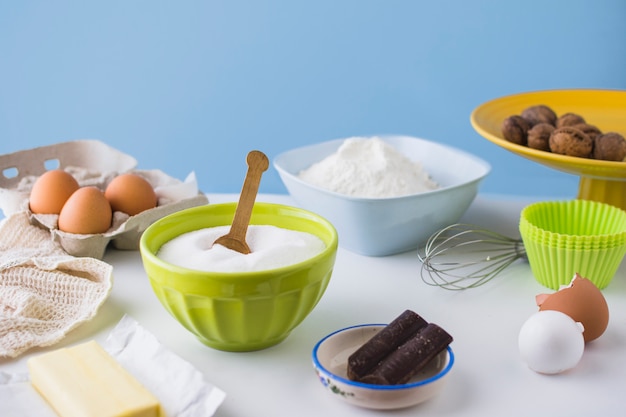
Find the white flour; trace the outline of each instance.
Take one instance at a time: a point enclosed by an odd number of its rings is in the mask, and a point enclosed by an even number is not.
[[[183,234],[165,243],[158,252],[157,256],[163,260],[182,267],[203,271],[222,272],[241,272],[258,271],[278,268],[300,262],[310,258],[322,252],[326,244],[316,236],[309,233],[290,230],[268,225],[249,225],[245,239],[252,253],[242,254],[218,244],[213,244],[215,240],[229,232],[231,226],[222,226],[202,229]]]
[[[412,161],[397,150],[391,145],[376,137],[369,138],[353,137],[346,140],[335,153],[299,173],[299,177],[303,180],[326,189],[349,196],[375,198],[396,197],[433,190],[439,187],[430,177],[419,162]]]

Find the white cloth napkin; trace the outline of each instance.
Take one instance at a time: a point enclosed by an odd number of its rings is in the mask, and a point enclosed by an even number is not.
[[[68,255],[57,242],[52,240],[48,231],[30,224],[27,213],[18,212],[0,222],[0,357],[16,357],[27,350],[37,346],[49,346],[59,341],[71,330],[94,317],[99,307],[109,295],[112,284],[112,268],[109,264],[93,258],[78,258]]]

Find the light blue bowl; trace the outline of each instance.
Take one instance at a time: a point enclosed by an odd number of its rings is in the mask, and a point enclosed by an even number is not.
[[[405,136],[378,136],[409,158],[422,164],[424,168],[441,187],[436,190],[395,198],[364,198],[347,196],[318,187],[299,178],[298,173],[336,152],[345,139],[338,139],[287,151],[275,157],[273,164],[285,186],[298,205],[324,217],[334,225],[338,232],[340,246],[353,252],[368,256],[385,256],[417,249],[435,232],[459,220],[471,204],[478,192],[479,184],[491,170],[490,165],[481,159],[464,151],[423,139]]]

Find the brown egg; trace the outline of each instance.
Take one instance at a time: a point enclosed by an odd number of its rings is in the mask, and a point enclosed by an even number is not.
[[[566,314],[571,317],[574,321],[582,323],[584,330],[583,334],[585,342],[591,341],[601,336],[607,328],[609,319],[609,312],[607,303],[601,291],[589,280],[576,273],[569,286],[564,287],[552,294],[541,294],[536,297],[536,302],[540,311],[545,310],[555,310]]]
[[[139,175],[129,173],[117,176],[110,182],[105,191],[105,196],[109,201],[113,210],[122,212],[132,216],[149,209],[156,207],[157,203],[157,197],[153,188],[149,182]]]
[[[80,188],[72,194],[63,207],[58,219],[58,226],[60,230],[70,233],[79,234],[97,234],[106,232],[111,227],[112,217],[112,212],[111,207],[103,192],[97,188],[92,186]]]
[[[29,198],[29,206],[31,211],[36,214],[59,214],[63,206],[70,196],[79,188],[79,184],[73,176],[67,172],[61,169],[54,169],[46,172],[39,177],[37,179],[33,185]]]

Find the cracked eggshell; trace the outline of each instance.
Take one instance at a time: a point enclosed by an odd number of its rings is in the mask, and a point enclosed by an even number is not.
[[[541,294],[536,296],[536,301],[540,311],[551,310],[559,311],[566,314],[571,317],[574,321],[582,323],[584,330],[583,334],[585,342],[594,340],[601,336],[607,328],[609,319],[609,312],[608,305],[604,296],[600,290],[589,280],[576,273],[569,285],[561,288],[556,292],[551,294]]]

